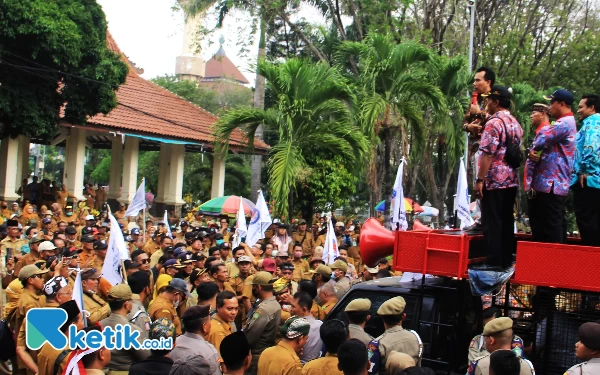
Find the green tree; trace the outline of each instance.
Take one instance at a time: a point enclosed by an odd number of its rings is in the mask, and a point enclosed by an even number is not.
[[[48,140],[55,135],[60,119],[73,124],[84,124],[88,116],[100,113],[106,114],[117,106],[115,91],[125,80],[129,68],[118,55],[107,49],[107,29],[105,16],[100,5],[94,1],[80,0],[10,0],[0,2],[0,75],[2,81],[0,88],[0,136],[16,136],[22,134]]]
[[[221,148],[226,149],[228,139],[232,131],[239,127],[247,133],[249,145],[253,144],[256,130],[260,125],[279,135],[278,142],[270,149],[269,170],[269,183],[271,194],[277,213],[287,217],[291,214],[288,200],[295,185],[302,180],[303,174],[308,169],[307,158],[313,152],[325,150],[341,157],[346,168],[352,170],[363,161],[367,148],[367,142],[360,129],[353,124],[349,106],[355,99],[347,82],[338,70],[323,63],[314,64],[304,60],[292,59],[280,64],[260,61],[256,70],[266,78],[268,89],[276,100],[275,105],[270,109],[247,108],[228,111],[217,123],[215,132]]]

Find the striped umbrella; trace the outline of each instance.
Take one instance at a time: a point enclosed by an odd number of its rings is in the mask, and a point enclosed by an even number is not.
[[[250,216],[255,208],[255,204],[246,198],[235,196],[223,196],[214,198],[200,205],[200,212],[205,215],[210,215],[214,216],[223,215],[235,216],[239,208],[239,200],[242,199],[242,203],[245,215]]]

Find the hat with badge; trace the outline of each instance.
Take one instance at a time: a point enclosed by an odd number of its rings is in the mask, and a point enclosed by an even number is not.
[[[49,218],[46,218],[42,219],[42,224],[50,224],[52,220]]]
[[[190,283],[193,284],[197,279],[208,271],[206,268],[194,268],[190,274],[189,279]]]
[[[163,265],[164,268],[171,267],[175,267],[177,264],[177,260],[175,259],[168,259]]]
[[[259,271],[261,272],[256,273],[253,278],[252,281],[252,285],[266,286],[272,284],[271,282],[273,278],[272,274],[268,272],[264,271]]]
[[[578,331],[578,335],[581,343],[591,350],[600,350],[600,324],[597,322],[586,322],[579,327]]]
[[[574,102],[574,98],[571,92],[565,89],[558,89],[553,92],[550,96],[544,96],[544,99],[552,102],[557,101],[561,101],[568,105],[570,105]]]
[[[33,276],[37,275],[41,275],[46,273],[50,271],[48,269],[42,270],[35,265],[28,265],[23,267],[20,271],[18,275],[19,280],[24,280],[28,279]]]
[[[346,306],[346,307],[344,311],[347,312],[365,312],[370,310],[371,306],[371,301],[367,298],[357,298],[353,300]]]
[[[113,286],[108,293],[107,299],[110,303],[110,301],[127,301],[132,299],[132,291],[128,284],[123,283]]]
[[[193,261],[191,258],[191,254],[190,254],[186,252],[182,252],[177,258],[178,262],[183,265],[185,265],[193,263]]]
[[[382,304],[378,309],[377,314],[381,316],[392,315],[399,315],[403,313],[406,305],[404,298],[400,296],[398,296],[389,299]]]
[[[85,268],[81,273],[81,279],[84,280],[92,279],[96,279],[100,278],[101,274],[96,268]]]
[[[43,293],[48,297],[54,297],[60,290],[68,285],[68,280],[61,276],[55,276],[57,277],[53,277],[47,281],[44,285],[43,289]]]
[[[343,271],[345,274],[348,270],[348,266],[343,260],[339,259],[329,266],[332,270],[338,269]]]
[[[88,235],[86,234],[81,236],[81,242],[86,243],[94,243],[96,241],[94,237],[92,235]]]
[[[101,241],[97,240],[99,241],[94,241],[93,245],[93,249],[96,250],[105,250],[108,248],[108,244],[103,241]]]
[[[185,226],[189,226],[189,223],[186,221],[184,220],[180,222],[180,227]]]
[[[504,331],[513,327],[513,319],[506,317],[500,317],[492,320],[485,325],[483,331],[482,336],[490,336],[500,332]]]
[[[317,269],[311,271],[311,273],[315,273],[324,276],[329,277],[331,276],[333,271],[332,270],[329,266],[322,264],[315,268]]]
[[[305,336],[309,334],[310,328],[310,324],[308,320],[302,317],[298,316],[292,316],[286,320],[280,329],[281,334],[288,339],[294,339],[301,336]]]
[[[192,253],[190,259],[193,261],[200,261],[207,258],[206,257],[204,254],[203,254],[199,252],[195,253]]]
[[[140,229],[138,228],[132,228],[130,232],[130,235],[140,235]]]

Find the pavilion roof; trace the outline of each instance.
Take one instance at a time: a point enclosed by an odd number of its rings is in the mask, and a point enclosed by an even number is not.
[[[222,44],[214,56],[208,61],[206,63],[205,75],[204,80],[225,79],[230,79],[242,84],[248,84],[249,82],[246,78],[227,56]]]

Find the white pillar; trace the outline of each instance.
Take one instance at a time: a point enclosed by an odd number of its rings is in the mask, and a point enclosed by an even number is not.
[[[85,163],[86,131],[84,129],[74,128],[70,128],[70,133],[66,141],[64,177],[68,192],[79,200],[83,200],[84,167]]]
[[[17,138],[18,144],[17,166],[16,175],[16,180],[18,185],[20,186],[23,179],[29,178],[30,172],[29,168],[30,146],[30,138],[21,135]]]
[[[170,155],[171,149],[168,144],[162,142],[160,146],[159,161],[159,168],[158,179],[157,194],[154,200],[158,203],[163,203],[166,201],[169,194],[169,185],[168,181],[170,177],[169,173]]]
[[[18,144],[17,140],[7,137],[0,142],[0,199],[8,201],[10,207],[10,201],[14,201],[19,197],[16,193],[21,181],[20,180],[18,185],[16,177],[17,175]]]
[[[211,198],[219,197],[224,195],[225,169],[225,155],[215,154],[213,156],[213,170],[211,192]]]
[[[134,196],[137,190],[137,177],[138,167],[139,145],[139,138],[135,137],[126,137],[124,150],[123,163],[122,195],[119,201],[122,203],[130,203]]]
[[[185,147],[184,145],[170,145],[169,165],[168,174],[168,179],[166,182],[169,186],[167,193],[166,198],[163,202],[167,204],[177,206],[185,204],[182,198],[184,165]]]
[[[121,195],[121,181],[122,173],[121,168],[123,151],[122,136],[116,136],[112,138],[111,159],[111,165],[109,183],[109,191],[106,199],[119,199]]]

